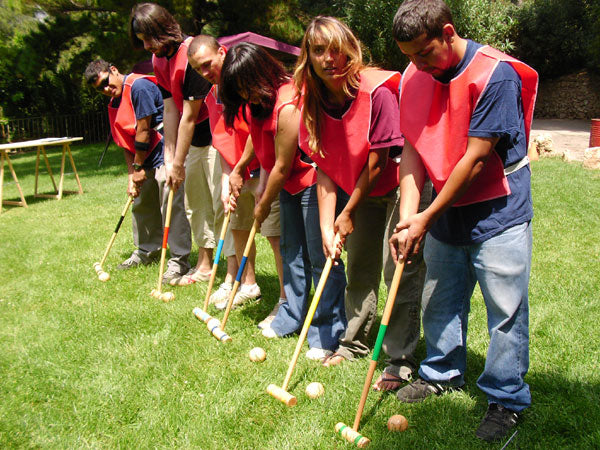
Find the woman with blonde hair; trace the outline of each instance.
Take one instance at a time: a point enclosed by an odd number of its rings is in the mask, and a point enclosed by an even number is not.
[[[278,197],[280,201],[281,240],[280,245],[283,262],[283,280],[287,301],[281,305],[271,324],[263,327],[262,334],[270,338],[281,337],[299,331],[302,327],[308,308],[312,281],[317,286],[325,261],[321,241],[316,194],[316,172],[312,165],[303,159],[298,147],[299,111],[296,106],[297,97],[292,80],[280,64],[261,47],[246,43],[234,45],[226,54],[221,74],[220,89],[226,124],[231,126],[239,108],[243,106],[244,118],[249,122],[250,142],[230,176],[231,191],[235,197],[241,188],[242,178],[246,166],[255,154],[261,166],[268,174],[266,186],[255,207],[254,217],[260,224],[268,214],[271,202]],[[332,268],[307,336],[310,349],[306,355],[309,359],[321,361],[336,349],[339,337],[345,328],[344,300],[345,276],[342,265]]]
[[[360,43],[345,24],[334,18],[319,16],[312,21],[306,30],[294,76],[297,91],[303,92],[302,117],[299,134],[300,146],[318,166],[317,191],[324,254],[340,256],[341,245],[334,249],[334,235],[338,233],[347,250],[347,282],[345,304],[348,327],[340,338],[338,350],[324,361],[324,366],[333,366],[368,354],[367,337],[377,315],[377,298],[382,268],[385,262],[384,277],[389,289],[394,267],[386,241],[398,219],[398,164],[394,159],[399,156],[404,141],[399,128],[399,110],[398,105],[400,73],[381,70],[364,64]],[[424,274],[421,256],[405,268],[383,347],[390,357],[387,367],[373,387],[378,390],[398,389],[402,382],[409,380],[416,366],[414,354],[420,331],[420,303]]]

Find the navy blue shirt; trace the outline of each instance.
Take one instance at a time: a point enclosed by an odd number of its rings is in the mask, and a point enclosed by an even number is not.
[[[431,228],[430,232],[436,239],[454,245],[466,245],[483,242],[513,226],[529,221],[533,216],[533,210],[530,183],[531,169],[527,166],[507,176],[511,194],[507,196],[470,205],[458,207],[450,207]],[[505,167],[517,162],[527,155],[527,145],[521,94],[521,79],[509,63],[501,62],[496,68],[472,115],[468,135],[472,137],[491,138],[499,137],[495,150],[503,161]],[[481,44],[468,40],[465,56],[451,73],[447,73],[445,77],[437,80],[447,83],[462,72],[473,58]]]
[[[150,81],[142,78],[135,81],[132,86],[131,91],[131,97],[136,119],[136,121],[152,115],[150,125],[153,129],[163,121],[163,99],[160,91],[157,85]],[[154,169],[164,164],[163,147],[163,139],[157,145],[147,156],[142,166],[146,169]],[[112,106],[117,107],[120,105],[121,97],[113,99]]]

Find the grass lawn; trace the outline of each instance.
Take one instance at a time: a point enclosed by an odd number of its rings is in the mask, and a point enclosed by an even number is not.
[[[278,284],[268,243],[261,237],[258,243],[257,275],[264,300],[232,312],[226,327],[234,342],[219,344],[192,314],[193,307],[203,305],[206,283],[174,289],[177,298],[168,305],[148,296],[159,273],[156,265],[121,273],[113,268],[132,251],[131,222],[128,214],[105,267],[112,277],[108,283],[99,283],[91,264],[101,258],[125,202],[126,177],[121,153],[112,146],[99,170],[96,163],[103,145],[72,147],[85,195],[67,195],[63,200],[33,199],[34,153],[12,157],[30,208],[4,207],[0,227],[0,447],[61,448],[341,449],[354,448],[333,433],[336,422],[352,423],[368,365],[367,359],[327,369],[301,355],[289,388],[298,398],[298,406],[289,409],[265,392],[268,383],[281,385],[296,343],[295,338],[266,341],[255,325],[269,312],[278,296]],[[600,330],[600,232],[600,174],[557,160],[534,162],[533,190],[535,207],[533,268],[530,286],[531,365],[527,379],[534,399],[508,448],[600,448]],[[370,448],[501,448],[481,443],[473,434],[486,409],[486,401],[475,382],[483,367],[488,340],[482,299],[478,289],[472,301],[466,390],[404,406],[393,395],[370,392],[359,431],[373,440]],[[388,433],[385,423],[392,414],[406,415],[410,427],[403,433]],[[304,394],[305,385],[315,380],[325,385],[325,395],[313,401]],[[248,351],[256,345],[267,349],[267,358],[262,364],[249,361]],[[16,187],[6,182],[4,199],[18,199]],[[66,176],[65,189],[73,189],[74,177]],[[41,192],[51,189],[50,181],[42,178]],[[380,289],[380,313],[383,308],[386,290]],[[58,152],[51,152],[51,164],[58,166]],[[425,356],[422,341],[417,356]]]

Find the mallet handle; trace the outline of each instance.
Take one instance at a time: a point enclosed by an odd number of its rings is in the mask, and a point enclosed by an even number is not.
[[[163,240],[161,253],[161,257],[159,269],[159,275],[157,285],[157,290],[160,294],[162,291],[162,279],[164,271],[164,263],[165,263],[167,247],[169,231],[174,193],[173,187],[172,189],[171,187],[168,196],[167,209],[163,234]]]
[[[208,308],[210,295],[212,290],[218,267],[218,265],[223,246],[226,233],[230,218],[231,210],[229,210],[226,215],[223,224],[221,231],[218,245],[213,264],[204,302],[203,309],[206,311]]]
[[[122,223],[127,212],[130,206],[133,201],[133,197],[128,196],[128,198],[116,227],[110,239],[102,259],[100,263],[100,267],[103,267],[109,253],[115,240]]]
[[[301,350],[320,300],[323,291],[333,264],[333,257],[328,257],[322,272],[311,303],[308,311],[291,361],[282,385],[282,390],[287,390],[291,377],[297,363]],[[334,246],[336,246],[339,239],[339,235],[336,235]]]
[[[357,432],[367,398],[379,355],[385,334],[394,305],[396,296],[400,282],[404,267],[404,260],[397,262],[397,264],[389,291],[376,342],[374,348],[371,361],[369,366],[355,418],[354,423],[352,428]]]
[[[243,274],[248,256],[252,247],[254,240],[255,235],[259,225],[256,219],[255,219],[251,228],[247,242],[244,250],[243,255],[233,287],[229,297],[227,305],[222,322],[220,329],[224,330],[230,311],[232,307],[234,298],[238,288],[241,282],[241,278]]]

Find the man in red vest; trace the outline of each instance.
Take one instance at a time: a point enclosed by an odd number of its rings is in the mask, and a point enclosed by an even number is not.
[[[400,109],[401,130],[406,140],[400,166],[401,190],[400,221],[390,242],[393,253],[404,260],[416,252],[427,232],[424,251],[427,272],[422,302],[424,331],[427,353],[419,368],[420,378],[398,392],[398,399],[404,402],[418,402],[433,394],[439,395],[465,384],[467,328],[471,294],[478,282],[486,305],[490,341],[484,370],[476,384],[487,395],[488,409],[476,432],[478,438],[488,441],[501,440],[517,422],[519,414],[532,403],[529,387],[523,380],[529,366],[528,291],[532,244],[531,221],[533,215],[527,147],[538,81],[536,72],[521,62],[492,48],[462,38],[456,33],[449,8],[442,0],[405,0],[394,17],[393,34],[399,48],[411,61],[402,78]],[[426,173],[433,182],[435,194],[431,206],[417,214],[417,203]]]
[[[179,25],[168,11],[159,5],[151,3],[141,3],[133,7],[130,20],[130,37],[135,48],[143,48],[151,52],[154,71],[164,99],[165,110],[164,117],[165,157],[168,184],[174,189],[184,186],[189,220],[195,240],[199,248],[198,261],[194,272],[183,278],[175,273],[171,275],[171,284],[190,284],[196,281],[208,281],[212,266],[212,253],[217,244],[217,236],[222,226],[224,214],[220,199],[221,183],[221,170],[216,151],[211,145],[211,136],[208,121],[208,115],[204,100],[211,86],[190,67],[187,60],[187,48],[192,38],[184,35]],[[228,260],[228,276],[235,277],[235,251],[228,239],[223,251]]]
[[[192,68],[213,85],[205,101],[208,109],[210,126],[213,139],[213,145],[219,152],[222,171],[222,185],[221,198],[226,212],[229,208],[229,175],[241,157],[249,134],[248,124],[242,120],[236,120],[233,128],[226,127],[223,116],[223,104],[219,96],[218,84],[221,76],[221,71],[227,51],[213,36],[199,35],[194,37],[188,48],[188,62]],[[257,191],[260,187],[259,180],[260,170],[258,160],[254,159],[242,193],[238,198],[236,207],[230,218],[230,227],[235,245],[238,259],[241,260],[253,221],[253,213]],[[273,251],[280,284],[279,300],[267,318],[259,323],[259,327],[263,328],[271,322],[286,297],[282,280],[283,269],[280,248],[280,236],[279,199],[273,202],[270,214],[261,225],[261,234],[267,238]],[[234,307],[256,297],[256,293],[260,293],[255,279],[255,249],[253,249],[248,259],[240,288],[234,300]],[[226,280],[211,297],[211,301],[220,306],[225,306],[232,286]]]
[[[116,144],[124,149],[124,155],[129,170],[127,193],[135,198],[132,208],[132,217],[134,242],[137,248],[128,259],[119,265],[118,269],[128,269],[141,265],[149,264],[158,258],[162,246],[163,232],[163,217],[166,213],[169,188],[166,183],[166,171],[164,163],[162,135],[156,130],[162,122],[163,101],[154,77],[136,74],[122,75],[116,67],[103,60],[97,60],[89,63],[84,75],[88,84],[102,94],[111,97],[108,107],[109,119],[112,135]],[[190,269],[188,259],[191,247],[191,236],[189,223],[186,216],[183,192],[179,191],[174,195],[171,217],[171,231],[169,235],[170,258],[167,271],[183,273]]]

